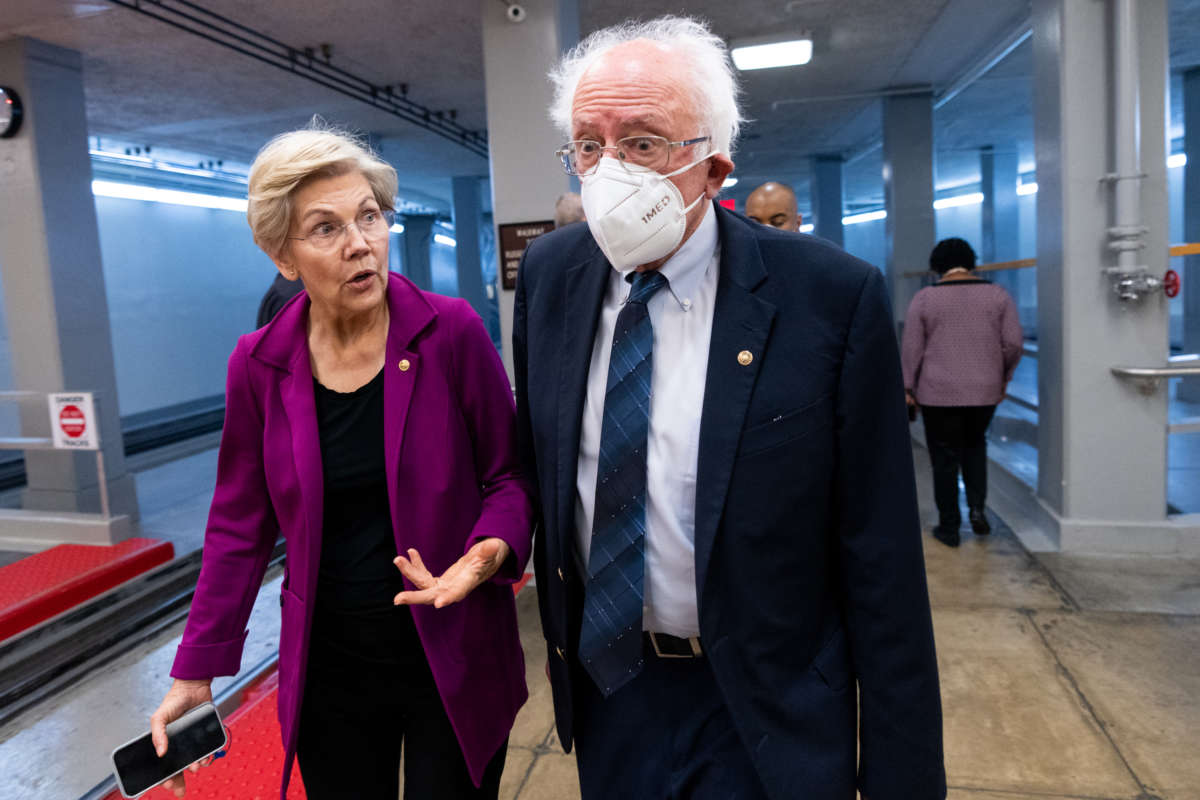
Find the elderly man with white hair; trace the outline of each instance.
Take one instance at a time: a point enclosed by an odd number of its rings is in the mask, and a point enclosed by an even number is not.
[[[543,528],[534,541],[537,583],[560,741],[576,750],[583,798],[678,798],[852,800],[857,789],[872,800],[933,800],[945,797],[938,681],[900,366],[884,282],[878,270],[820,239],[760,226],[713,202],[732,166],[731,149],[740,124],[736,83],[722,41],[696,20],[666,17],[598,31],[567,55],[553,74],[558,94],[552,115],[569,139],[556,154],[568,173],[579,176],[587,225],[563,228],[533,241],[518,272],[513,335],[519,433],[526,474],[536,476]]]

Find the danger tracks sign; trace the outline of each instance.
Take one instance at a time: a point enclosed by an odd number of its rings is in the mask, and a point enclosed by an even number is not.
[[[56,393],[48,395],[51,428],[55,449],[94,450],[99,449],[99,441],[93,397],[92,393]]]

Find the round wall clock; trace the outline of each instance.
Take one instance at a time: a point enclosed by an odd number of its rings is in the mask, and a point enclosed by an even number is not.
[[[19,130],[23,116],[23,106],[15,90],[8,87],[0,86],[0,139],[13,137]]]

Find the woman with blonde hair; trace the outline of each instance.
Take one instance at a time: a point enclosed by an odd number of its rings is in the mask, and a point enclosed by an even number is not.
[[[293,757],[297,757],[308,797],[396,800],[402,747],[406,798],[496,798],[511,723],[527,696],[511,584],[521,576],[530,553],[532,509],[528,485],[518,468],[513,400],[501,362],[478,316],[465,301],[428,294],[387,268],[388,233],[398,179],[394,170],[344,133],[308,128],[281,135],[263,147],[250,171],[248,218],[256,241],[288,279],[301,279],[305,288],[268,325],[240,339],[229,361],[225,423],[197,590],[171,674],[176,680],[150,722],[158,753],[166,752],[165,724],[211,696],[212,677],[237,673],[251,609],[279,531],[287,541],[279,657],[279,715],[286,756],[280,796],[285,798]],[[182,797],[182,774],[165,784]]]

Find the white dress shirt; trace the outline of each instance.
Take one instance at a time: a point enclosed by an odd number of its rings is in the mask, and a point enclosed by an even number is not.
[[[694,533],[699,432],[714,311],[719,264],[718,233],[715,211],[707,203],[705,215],[695,232],[659,270],[669,281],[646,304],[653,328],[653,353],[648,441],[643,628],[647,630],[684,637],[699,635],[694,547]],[[577,546],[581,566],[588,562],[592,532],[603,411],[612,341],[617,317],[630,292],[631,286],[615,268],[610,275],[592,351],[583,415],[577,471],[575,515]]]

